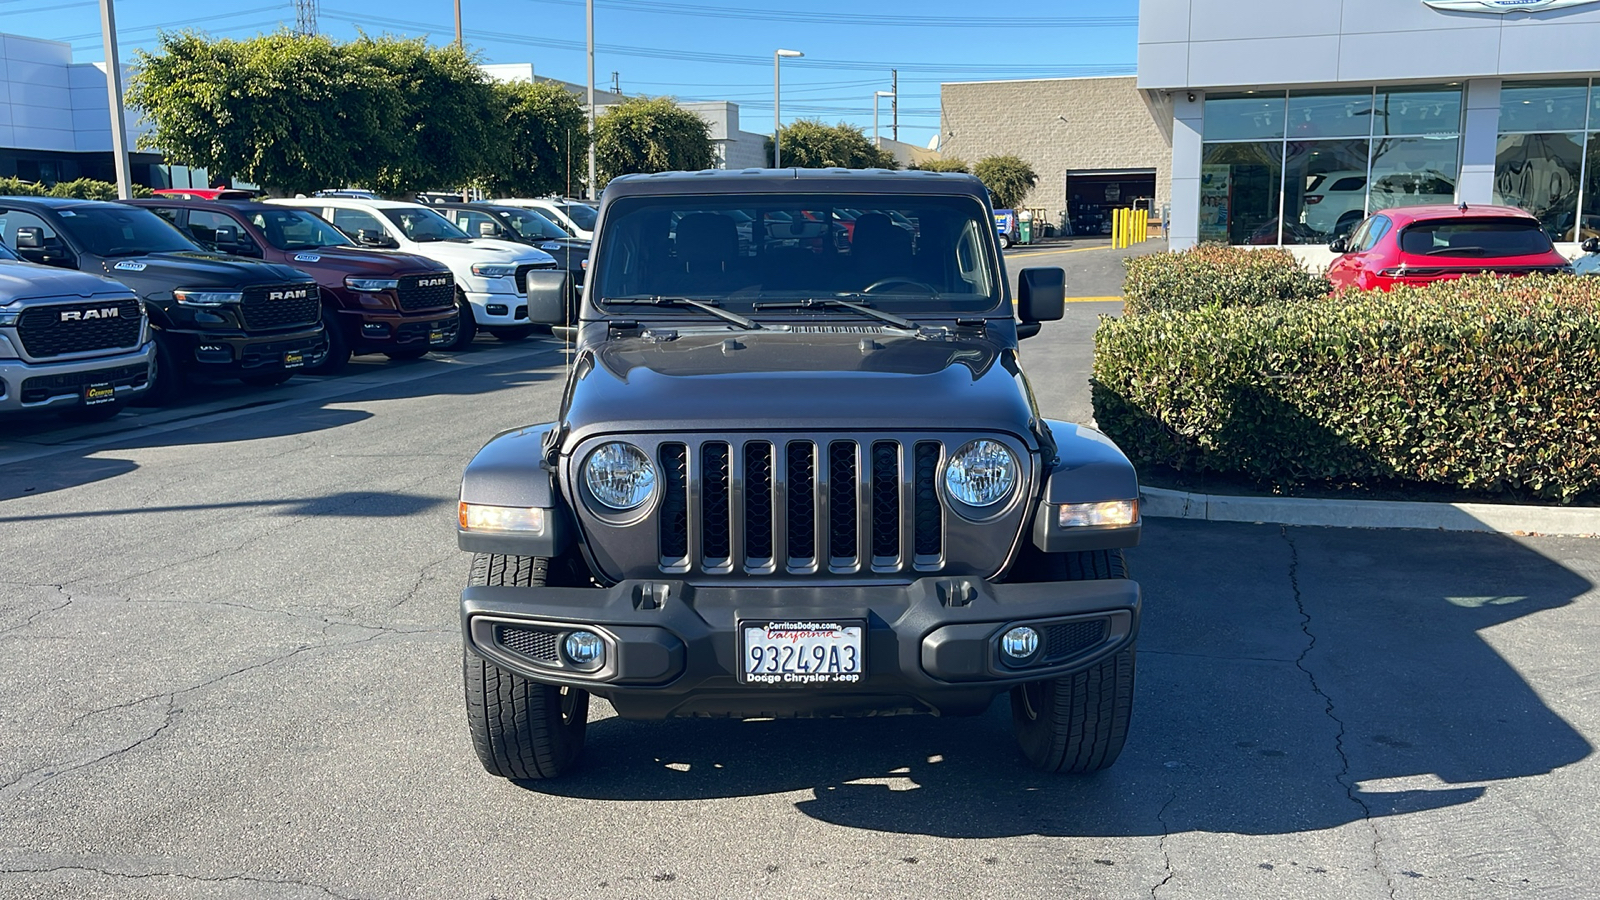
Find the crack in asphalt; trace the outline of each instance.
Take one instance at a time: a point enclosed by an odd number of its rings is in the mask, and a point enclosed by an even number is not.
[[[166,708],[160,724],[154,729],[126,746],[115,749],[89,760],[60,769],[40,767],[21,774],[0,786],[0,796],[35,775],[45,774],[11,794],[8,799],[13,800],[58,777],[93,766],[110,759],[124,755],[148,742],[170,727],[178,710],[173,696],[165,696]]]
[[[1174,788],[1171,794],[1158,811],[1157,818],[1162,827],[1162,833],[1158,843],[1158,848],[1162,855],[1165,874],[1162,880],[1153,885],[1150,891],[1151,900],[1157,900],[1157,891],[1170,882],[1175,875],[1171,862],[1171,858],[1166,845],[1171,832],[1170,826],[1165,817],[1166,811],[1176,799],[1178,791]]]
[[[92,873],[107,877],[131,879],[166,878],[207,883],[220,883],[240,881],[252,884],[294,886],[320,891],[336,900],[361,900],[358,896],[341,894],[324,884],[293,879],[276,879],[250,875],[243,873],[221,876],[209,876],[178,872],[125,872],[84,865],[59,865],[42,868],[0,868],[0,874],[47,874],[72,871]]]
[[[387,609],[396,609],[408,603],[415,598],[424,581],[428,579],[431,572],[440,567],[459,558],[460,553],[452,553],[424,565],[418,574],[413,584],[400,599],[388,605]]]
[[[1345,749],[1346,725],[1336,713],[1333,699],[1321,686],[1305,661],[1315,647],[1317,640],[1311,629],[1311,617],[1307,611],[1298,578],[1298,550],[1286,526],[1282,526],[1280,532],[1289,549],[1289,562],[1288,575],[1295,603],[1301,619],[1300,627],[1307,639],[1305,647],[1294,664],[1305,674],[1313,691],[1324,701],[1324,714],[1336,724],[1335,749],[1340,761],[1340,767],[1334,778],[1344,789],[1349,800],[1361,810],[1363,820],[1373,835],[1371,849],[1374,871],[1383,877],[1391,900],[1395,897],[1397,887],[1389,873],[1383,867],[1380,850],[1382,837],[1372,816],[1372,810],[1360,796],[1350,778],[1350,761]]]
[[[1142,655],[1155,655],[1226,661],[1253,661],[1292,664],[1296,663],[1296,659],[1288,658],[1260,657],[1255,656],[1225,655],[1207,654],[1165,650],[1148,650],[1141,647],[1138,652]]]
[[[53,588],[65,596],[65,601],[58,606],[35,611],[19,624],[0,630],[0,637],[18,631],[19,631],[32,625],[34,621],[45,615],[62,610],[71,605],[74,599],[63,584],[33,584],[14,582],[4,582],[8,584],[19,584],[27,587],[38,588]]]

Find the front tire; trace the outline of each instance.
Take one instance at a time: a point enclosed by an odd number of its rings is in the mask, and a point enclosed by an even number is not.
[[[470,347],[476,335],[477,327],[471,305],[463,292],[457,289],[458,333],[455,341],[444,348],[455,351],[465,350]]]
[[[468,648],[463,650],[463,674],[468,723],[477,756],[486,771],[501,778],[539,780],[557,777],[570,769],[580,756],[585,742],[590,694],[583,690],[536,683],[499,667]],[[539,586],[566,578],[551,578],[551,559],[478,553],[473,560],[468,586]],[[556,574],[563,572],[562,561],[557,559]]]
[[[347,365],[352,355],[352,351],[343,331],[337,314],[330,308],[324,307],[322,322],[327,343],[327,354],[323,361],[316,366],[306,369],[308,373],[320,375],[334,375],[340,373]]]
[[[998,239],[1002,250],[1009,249],[1012,245],[1012,241],[1009,235],[1005,234],[999,234]]]
[[[187,380],[187,372],[178,362],[166,339],[159,334],[155,338],[155,366],[148,388],[135,397],[133,404],[143,407],[160,407],[170,405],[182,391]]]
[[[1011,690],[1012,728],[1023,754],[1035,767],[1048,772],[1089,773],[1112,766],[1122,751],[1130,724],[1135,681],[1136,644],[1130,645],[1086,670],[1068,676],[1021,685]],[[1036,553],[1025,560],[1028,580],[1090,580],[1128,577],[1121,550],[1057,554]]]

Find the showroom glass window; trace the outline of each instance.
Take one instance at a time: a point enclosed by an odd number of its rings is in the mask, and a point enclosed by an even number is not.
[[[1519,207],[1536,216],[1553,241],[1578,240],[1579,205],[1584,169],[1584,146],[1590,118],[1589,85],[1587,80],[1570,81],[1505,81],[1502,86],[1494,184],[1494,202]]]
[[[1460,85],[1387,89],[1275,92],[1207,97],[1205,113],[1200,240],[1241,244],[1322,244],[1341,234],[1349,234],[1373,209],[1454,201],[1459,166],[1462,97]],[[1276,198],[1264,196],[1257,183],[1270,180],[1275,172],[1280,180]],[[1267,112],[1281,109],[1281,123]],[[1282,146],[1273,148],[1271,138],[1278,137]]]
[[[1588,108],[1587,129],[1587,150],[1585,160],[1585,174],[1580,195],[1582,209],[1576,240],[1581,241],[1593,237],[1600,237],[1600,88],[1591,84],[1591,96]]]

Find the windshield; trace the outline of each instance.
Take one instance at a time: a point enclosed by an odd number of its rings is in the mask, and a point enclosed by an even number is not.
[[[1468,256],[1479,259],[1536,255],[1553,251],[1552,241],[1535,220],[1515,218],[1481,218],[1477,219],[1454,219],[1420,222],[1407,227],[1400,235],[1400,247],[1407,254],[1438,256]]]
[[[505,207],[496,209],[497,213],[508,219],[517,232],[526,237],[534,237],[546,239],[564,239],[571,236],[564,228],[538,212],[531,209]]]
[[[556,204],[558,208],[570,218],[581,230],[592,231],[597,221],[598,212],[595,208],[581,203],[568,202]]]
[[[165,252],[190,252],[203,250],[161,217],[146,209],[108,205],[104,206],[79,206],[58,209],[62,229],[90,254],[103,258]]]
[[[2,243],[0,243],[0,260],[16,261],[20,261],[20,259]]]
[[[761,302],[868,296],[873,307],[896,314],[990,310],[998,305],[1002,294],[987,213],[979,198],[958,196],[850,195],[719,195],[692,197],[644,197],[616,201],[608,210],[605,260],[594,275],[596,296],[604,298],[671,296],[713,301],[725,309],[750,314]],[[841,315],[836,307],[817,306],[814,314]]]
[[[445,240],[468,239],[468,235],[455,225],[433,210],[421,207],[414,208],[390,208],[381,210],[385,217],[401,229],[408,239],[420,243]]]
[[[306,211],[294,209],[275,209],[255,212],[250,215],[252,223],[264,233],[269,243],[278,250],[289,251],[330,247],[351,246],[352,242],[326,221]]]

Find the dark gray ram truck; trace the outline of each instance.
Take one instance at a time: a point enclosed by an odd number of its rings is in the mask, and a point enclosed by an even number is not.
[[[1023,269],[1014,306],[983,185],[969,176],[923,172],[770,170],[624,176],[606,187],[572,363],[557,419],[496,435],[467,466],[459,501],[458,546],[475,554],[461,607],[468,720],[479,759],[490,773],[519,780],[556,777],[577,760],[592,694],[627,718],[978,714],[1009,692],[1015,733],[1026,759],[1047,771],[1086,772],[1110,766],[1123,748],[1131,713],[1141,597],[1121,553],[1139,541],[1138,485],[1133,467],[1111,441],[1089,428],[1043,418],[1018,361],[1018,341],[1063,315],[1063,270]],[[531,272],[527,292],[533,322],[562,322],[565,272]]]

